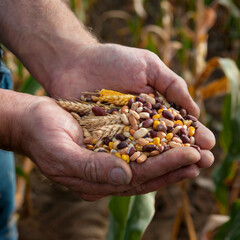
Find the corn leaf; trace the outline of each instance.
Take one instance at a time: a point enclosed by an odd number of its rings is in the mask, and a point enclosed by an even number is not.
[[[239,71],[235,63],[230,59],[219,59],[219,63],[229,82],[230,88],[230,93],[226,95],[224,104],[223,109],[223,130],[221,136],[221,143],[226,153],[226,157],[221,164],[215,171],[213,175],[214,180],[216,185],[216,190],[215,192],[217,199],[221,205],[221,209],[226,212],[228,199],[227,198],[228,193],[228,189],[226,185],[226,180],[230,178],[230,174],[232,177],[232,172],[234,165],[234,161],[240,160],[240,143],[239,139],[240,133],[240,122],[239,118],[240,114],[240,103],[239,80]]]
[[[233,204],[231,212],[230,220],[224,224],[223,225],[218,232],[214,240],[228,240],[226,239],[233,240],[239,240],[240,238],[240,199]]]
[[[148,194],[129,197],[112,197],[109,204],[109,208],[111,212],[110,217],[110,223],[108,232],[107,236],[107,240],[139,240],[152,218],[154,213],[154,203],[155,193],[150,193]]]

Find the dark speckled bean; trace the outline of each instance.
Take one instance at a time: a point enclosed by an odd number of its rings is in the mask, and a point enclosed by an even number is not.
[[[126,140],[126,137],[122,134],[117,134],[116,137],[117,140],[124,141]]]
[[[143,152],[149,152],[153,151],[157,149],[156,145],[150,144],[148,145],[143,146]]]
[[[122,149],[128,146],[127,142],[123,141],[121,142],[117,145],[118,150],[119,149]]]

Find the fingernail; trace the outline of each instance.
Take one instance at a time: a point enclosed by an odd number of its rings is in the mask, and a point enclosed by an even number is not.
[[[120,184],[125,184],[126,182],[126,175],[124,171],[120,168],[113,168],[110,173],[110,177],[112,182],[114,183],[112,184],[122,185]]]

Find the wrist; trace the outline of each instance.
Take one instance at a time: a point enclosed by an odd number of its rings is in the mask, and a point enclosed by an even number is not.
[[[30,110],[32,105],[41,101],[43,98],[34,96],[27,94],[19,93],[9,90],[4,90],[0,89],[0,102],[1,100],[0,111],[1,115],[0,122],[0,148],[7,150],[16,151],[22,153],[26,153],[26,149],[27,143],[26,145],[27,137],[27,129],[33,127],[29,125],[29,120],[31,117],[31,112]]]

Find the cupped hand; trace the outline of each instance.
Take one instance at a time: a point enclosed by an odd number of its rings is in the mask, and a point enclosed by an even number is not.
[[[79,98],[82,92],[87,91],[92,91],[101,90],[102,88],[120,91],[121,92],[138,94],[139,93],[151,93],[157,90],[166,97],[168,101],[173,102],[187,109],[189,113],[199,117],[199,109],[190,96],[185,81],[171,70],[161,61],[157,55],[147,50],[122,46],[115,44],[100,44],[90,44],[86,46],[82,46],[77,49],[68,56],[66,54],[64,61],[60,61],[60,64],[56,64],[56,68],[52,70],[51,83],[48,90],[52,96],[68,98]]]
[[[201,154],[193,148],[189,147],[172,149],[157,156],[148,159],[145,163],[141,164],[134,163],[128,164],[122,160],[114,156],[107,153],[99,153],[93,152],[84,148],[82,131],[76,120],[67,112],[59,107],[53,100],[43,97],[33,97],[34,99],[28,107],[22,119],[23,127],[22,149],[38,166],[43,173],[50,179],[64,185],[77,193],[85,200],[95,200],[108,195],[131,195],[140,194],[160,189],[165,186],[179,181],[183,179],[195,177],[198,173],[197,165],[202,161],[205,168],[213,162],[213,157],[209,154]],[[214,143],[213,136],[208,137],[209,133],[207,129],[201,125],[202,134],[196,137],[197,143],[206,151],[212,147]]]

